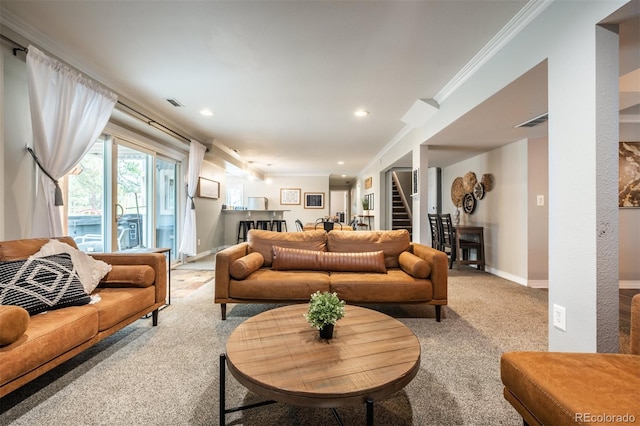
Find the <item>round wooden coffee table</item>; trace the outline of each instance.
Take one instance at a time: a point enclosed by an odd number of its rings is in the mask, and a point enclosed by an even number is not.
[[[270,403],[274,401],[302,406],[332,408],[337,419],[336,407],[367,404],[367,424],[373,424],[373,402],[387,397],[400,390],[414,378],[420,367],[420,344],[414,333],[399,321],[387,315],[368,309],[349,305],[345,307],[345,317],[336,323],[333,340],[320,340],[318,330],[310,327],[303,316],[307,310],[308,304],[287,306],[266,311],[247,320],[235,329],[227,341],[226,354],[221,355],[220,376],[220,419],[222,425],[227,413]],[[225,364],[237,381],[251,391],[272,401],[226,410],[224,396]]]

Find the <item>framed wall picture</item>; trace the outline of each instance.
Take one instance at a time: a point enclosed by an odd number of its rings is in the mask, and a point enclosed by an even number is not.
[[[197,196],[203,198],[207,198],[218,199],[220,194],[219,186],[219,182],[200,177],[198,183]]]
[[[640,207],[640,142],[636,141],[632,142],[619,142],[619,208],[636,208]]]
[[[365,189],[370,189],[372,186],[372,177],[369,177],[365,179],[364,184]]]
[[[280,205],[301,205],[301,188],[280,188]]]
[[[324,192],[309,192],[304,194],[305,195],[304,208],[307,209],[324,209]]]

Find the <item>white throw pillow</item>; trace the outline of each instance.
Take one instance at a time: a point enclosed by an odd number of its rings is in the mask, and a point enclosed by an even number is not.
[[[32,256],[35,257],[43,257],[61,253],[67,253],[71,255],[71,260],[77,271],[78,277],[88,295],[97,287],[100,281],[111,269],[111,265],[96,259],[79,250],[67,244],[55,239],[52,239],[42,247],[39,251]]]

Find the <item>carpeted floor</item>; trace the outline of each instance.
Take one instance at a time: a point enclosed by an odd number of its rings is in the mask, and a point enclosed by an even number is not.
[[[274,306],[268,305],[238,305],[230,307],[227,321],[221,321],[219,306],[213,304],[213,282],[192,276],[183,295],[173,294],[171,306],[161,311],[159,327],[152,328],[149,320],[140,320],[65,364],[1,400],[0,424],[29,425],[218,425],[219,354],[223,352],[226,339],[236,326],[250,316]],[[433,306],[378,306],[374,307],[399,319],[415,332],[422,344],[422,367],[416,378],[404,389],[389,399],[376,404],[375,419],[379,425],[453,425],[520,424],[519,418],[503,399],[499,375],[499,357],[502,351],[520,349],[544,350],[546,346],[546,293],[529,289],[481,272],[462,272],[452,271],[449,290],[450,306],[444,309],[445,319],[440,323],[435,323]],[[336,422],[329,410],[303,408],[277,404],[228,415],[226,423],[230,425],[332,425]],[[234,406],[259,400],[232,378],[227,376],[227,406]],[[363,424],[364,406],[338,409],[345,425]],[[175,284],[181,275],[175,269],[171,274]]]
[[[0,400],[0,425],[218,425],[219,356],[224,350],[226,339],[236,326],[249,317],[274,306],[270,305],[231,305],[226,322],[221,320],[219,306],[213,304],[213,281],[202,276],[186,283],[189,289],[173,296],[171,306],[161,311],[159,327],[152,327],[149,319],[140,320],[56,369]],[[410,384],[387,400],[375,403],[375,422],[380,425],[521,425],[521,420],[503,398],[499,372],[499,356],[505,350],[545,350],[547,346],[547,310],[546,292],[521,286],[482,272],[472,271],[452,271],[449,282],[449,306],[443,309],[445,317],[441,323],[435,322],[433,306],[374,306],[402,321],[418,336],[422,346],[421,370]],[[331,411],[276,404],[227,415],[226,425],[336,425]],[[260,400],[227,374],[227,406],[231,407]],[[337,409],[345,425],[364,425],[364,406]],[[174,269],[171,274],[175,284],[179,276]]]

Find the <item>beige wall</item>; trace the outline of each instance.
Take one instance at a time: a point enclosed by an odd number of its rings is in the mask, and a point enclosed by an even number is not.
[[[528,186],[527,190],[528,196],[528,219],[527,223],[528,229],[528,285],[535,287],[548,287],[548,281],[549,219],[548,198],[548,137],[536,139],[531,139],[528,143]],[[538,195],[543,197],[543,205],[538,205],[537,200]]]

